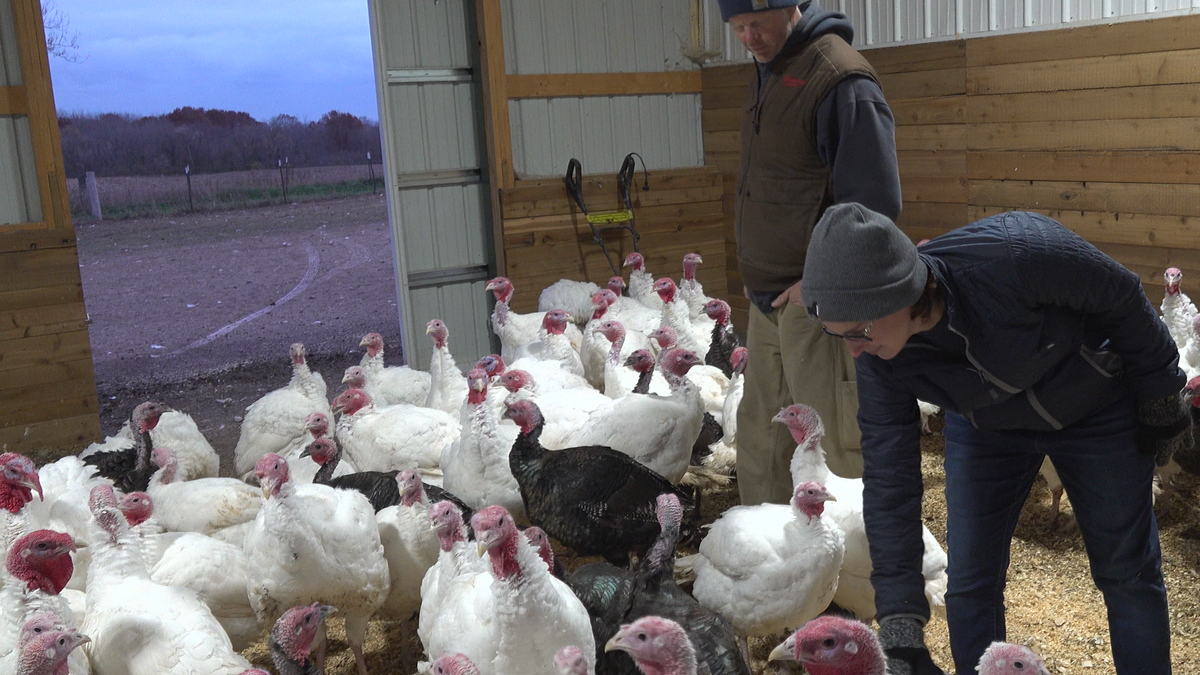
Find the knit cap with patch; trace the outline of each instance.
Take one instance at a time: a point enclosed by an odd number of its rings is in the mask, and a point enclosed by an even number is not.
[[[823,321],[854,322],[875,320],[915,304],[922,294],[927,280],[928,268],[920,258],[915,245],[890,219],[857,203],[835,204],[825,211],[815,227],[807,249],[802,286],[803,300],[809,314]]]
[[[800,0],[718,0],[723,21],[727,22],[733,16],[746,13],[798,6],[802,4]]]

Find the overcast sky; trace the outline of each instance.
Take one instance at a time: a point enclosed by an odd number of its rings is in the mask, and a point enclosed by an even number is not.
[[[56,7],[66,14],[78,35],[80,62],[74,63],[50,57],[55,97],[59,112],[161,114],[185,106],[245,111],[263,122],[280,113],[314,121],[331,108],[374,119],[378,117],[366,0],[55,0]]]

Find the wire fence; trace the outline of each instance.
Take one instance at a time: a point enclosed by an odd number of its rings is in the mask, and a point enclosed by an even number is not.
[[[284,166],[280,168],[205,174],[158,176],[120,176],[95,178],[102,217],[112,219],[170,214],[191,211],[211,211],[293,201],[326,198],[381,191],[383,187],[383,170],[381,164],[364,164],[358,165],[302,167]],[[94,218],[83,180],[68,180],[68,189],[73,215],[78,218]]]

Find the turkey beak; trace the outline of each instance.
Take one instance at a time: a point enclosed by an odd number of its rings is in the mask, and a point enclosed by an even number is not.
[[[327,617],[337,611],[335,607],[330,605],[319,605],[318,608],[319,620],[323,621]]]
[[[823,501],[832,502],[836,502],[838,498],[831,493],[826,492],[823,497]]]
[[[488,548],[487,543],[481,539],[477,543],[477,553],[479,557],[483,557],[486,553]]]
[[[795,635],[793,634],[772,650],[768,657],[768,662],[775,661],[795,661]]]
[[[43,489],[40,483],[40,477],[38,473],[34,472],[26,475],[18,484],[37,492],[39,501],[44,501]]]
[[[783,418],[783,413],[782,411],[774,416],[771,421],[773,422],[786,424],[786,422]]]
[[[368,339],[365,335],[361,340],[359,344],[359,346],[366,346],[368,342]]]
[[[300,454],[300,458],[311,456],[312,452],[312,444],[306,446]]]
[[[619,641],[623,634],[619,633],[605,643],[604,650],[606,653],[615,650],[621,650],[621,645]]]

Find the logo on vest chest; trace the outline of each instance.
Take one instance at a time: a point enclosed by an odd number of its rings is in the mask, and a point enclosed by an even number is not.
[[[784,75],[782,78],[783,85],[792,88],[796,88],[804,86],[807,82],[806,80],[792,77],[788,75]]]

